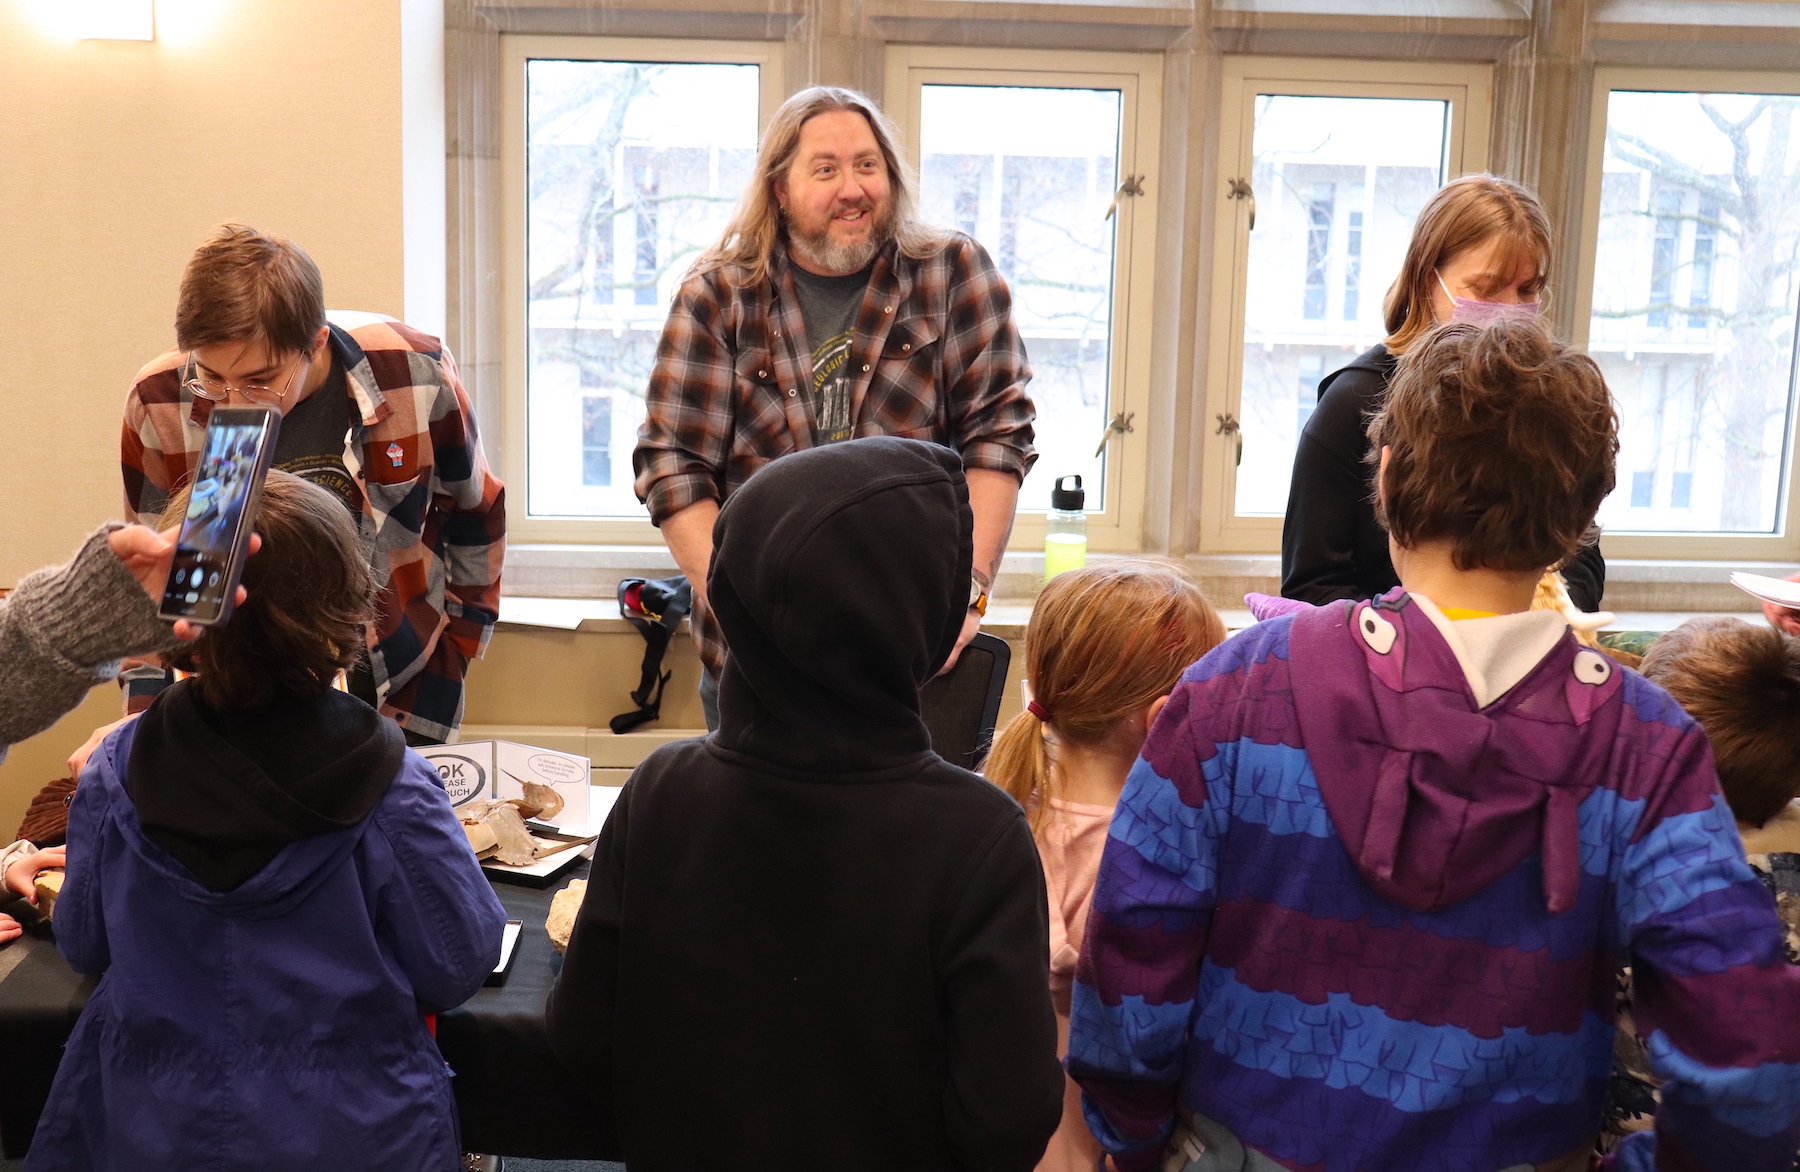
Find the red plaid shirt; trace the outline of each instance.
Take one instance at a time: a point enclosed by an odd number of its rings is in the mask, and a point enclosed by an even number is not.
[[[333,312],[330,345],[344,370],[353,408],[343,461],[363,492],[360,538],[380,588],[369,636],[370,665],[384,712],[412,731],[437,739],[449,738],[461,721],[466,660],[482,656],[498,614],[504,543],[504,486],[489,471],[477,434],[473,409],[449,352],[437,339],[379,315]],[[141,369],[128,397],[121,436],[127,517],[154,525],[173,493],[189,481],[201,450],[212,404],[191,394],[179,381],[186,353],[171,350]]]
[[[752,287],[732,284],[729,270],[690,275],[673,301],[646,394],[647,413],[633,455],[636,491],[656,523],[700,500],[725,500],[764,463],[815,445],[810,348],[785,251],[773,256],[768,280]],[[854,436],[894,435],[937,442],[959,451],[965,468],[1008,472],[1022,480],[1032,465],[1035,409],[1025,387],[1031,376],[1022,340],[1012,322],[1010,291],[979,242],[956,232],[941,253],[918,260],[890,245],[876,258],[859,314],[850,355]],[[697,606],[691,620],[701,657],[716,677],[726,651],[710,612]]]

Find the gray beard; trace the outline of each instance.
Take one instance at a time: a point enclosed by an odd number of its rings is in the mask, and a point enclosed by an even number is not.
[[[810,268],[821,269],[832,275],[847,275],[859,272],[870,264],[874,258],[893,238],[891,214],[885,221],[877,225],[869,238],[859,243],[833,243],[829,236],[829,228],[815,235],[803,236],[790,230],[789,236],[792,247]]]

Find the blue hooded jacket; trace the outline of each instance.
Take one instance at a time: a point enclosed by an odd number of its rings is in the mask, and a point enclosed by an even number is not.
[[[253,874],[227,891],[214,890],[146,834],[126,781],[137,721],[114,732],[90,758],[70,808],[67,876],[54,914],[58,946],[75,970],[101,976],[66,1049],[26,1164],[34,1172],[98,1169],[423,1170],[450,1172],[461,1164],[450,1075],[422,1018],[425,1013],[458,1005],[477,990],[496,962],[506,914],[479,868],[432,767],[410,750],[370,811],[352,824],[285,843]]]

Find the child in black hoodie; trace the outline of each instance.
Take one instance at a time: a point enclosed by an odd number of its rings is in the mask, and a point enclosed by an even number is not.
[[[935,755],[919,713],[918,692],[952,651],[969,602],[972,520],[959,458],[945,447],[887,437],[848,441],[787,456],[755,474],[721,511],[708,591],[731,651],[720,686],[721,726],[710,738],[666,744],[629,780],[601,836],[586,897],[546,1014],[553,1048],[614,1116],[632,1172],[668,1169],[1032,1169],[1059,1122],[1063,1089],[1048,982],[1046,896],[1032,836],[1018,806],[994,786]]]

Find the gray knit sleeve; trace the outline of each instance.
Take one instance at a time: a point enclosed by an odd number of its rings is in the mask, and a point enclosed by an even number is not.
[[[115,677],[121,657],[166,650],[178,645],[169,626],[156,616],[157,607],[106,543],[114,525],[95,531],[70,563],[29,574],[0,604],[0,748],[42,731],[82,701],[90,687]]]

